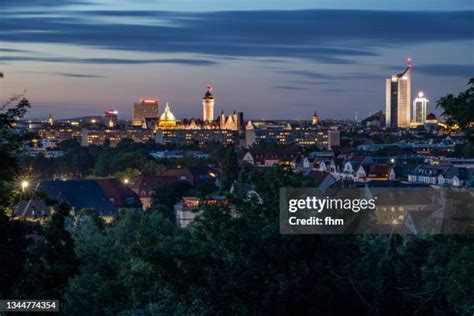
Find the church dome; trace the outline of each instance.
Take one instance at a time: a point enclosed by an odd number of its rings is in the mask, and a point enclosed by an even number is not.
[[[163,113],[161,115],[159,119],[159,124],[157,125],[161,128],[171,128],[176,126],[176,119],[172,112],[171,113],[169,103],[166,103],[165,109]]]

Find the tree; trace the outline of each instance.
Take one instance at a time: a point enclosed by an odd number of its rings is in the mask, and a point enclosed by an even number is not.
[[[229,190],[233,182],[237,179],[238,173],[238,161],[237,156],[235,150],[233,146],[228,146],[225,150],[225,154],[220,162],[220,166],[222,171],[221,180],[221,190]]]
[[[0,164],[3,168],[0,168],[0,206],[2,211],[8,211],[18,193],[16,189],[18,185],[17,183],[20,173],[19,163],[17,158],[24,141],[30,138],[30,134],[23,134],[14,132],[13,128],[15,127],[17,121],[23,117],[30,107],[29,101],[21,95],[13,95],[7,102],[0,106]],[[13,104],[18,101],[16,105]]]
[[[150,211],[159,213],[165,218],[169,220],[173,223],[175,222],[174,206],[192,187],[190,183],[186,181],[179,181],[174,183],[165,185],[159,188],[154,192],[152,206]]]
[[[21,283],[16,288],[17,294],[24,298],[39,297],[62,297],[62,292],[70,277],[75,273],[78,264],[74,252],[74,243],[69,231],[67,229],[68,223],[71,219],[69,213],[71,209],[70,206],[64,203],[59,203],[54,206],[54,212],[49,220],[46,224],[38,233],[37,239],[28,249],[28,258],[25,264],[23,273],[24,277]]]
[[[127,169],[115,173],[114,176],[119,179],[129,179],[133,177],[137,176],[141,174],[139,170],[134,168],[127,168]]]
[[[469,88],[465,91],[460,93],[456,96],[449,94],[437,101],[437,106],[443,109],[442,115],[446,117],[448,126],[453,126],[457,125],[461,130],[463,132],[467,142],[464,146],[463,152],[467,156],[474,157],[474,77],[469,82]]]

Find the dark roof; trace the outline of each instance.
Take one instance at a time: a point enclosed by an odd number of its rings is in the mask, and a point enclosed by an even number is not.
[[[108,197],[116,207],[123,208],[127,207],[132,208],[141,208],[142,206],[137,194],[128,187],[123,184],[116,178],[107,178],[105,179],[100,179],[96,180],[103,190]]]
[[[15,216],[26,218],[34,218],[47,217],[51,215],[51,208],[41,199],[34,198],[30,200],[22,200],[15,206],[14,211]]]
[[[429,113],[426,118],[426,120],[437,120],[437,118],[435,114],[433,113]]]
[[[314,171],[314,170],[309,173],[309,176],[314,179],[316,185],[318,186],[328,177],[333,178],[334,182],[335,181],[334,177],[328,172],[322,171]]]
[[[366,183],[367,188],[368,187],[381,188],[409,188],[414,187],[412,188],[419,187],[430,187],[427,184],[411,183],[402,182],[398,180],[387,180],[389,181],[383,180],[372,180]]]
[[[470,179],[474,177],[474,169],[470,168],[456,167],[451,167],[442,175],[446,178],[450,179],[454,177],[455,176],[460,180],[466,180]]]
[[[375,164],[373,165],[372,165],[368,174],[368,177],[371,178],[383,178],[387,177],[388,178],[390,174],[391,167],[385,164]]]
[[[130,181],[130,188],[136,193],[140,196],[145,196],[150,194],[158,188],[170,184],[174,183],[179,181],[179,178],[175,176],[166,176],[144,175],[134,176]],[[145,194],[142,193],[145,192]]]
[[[87,208],[94,209],[100,214],[106,216],[110,216],[115,214],[117,210],[108,197],[97,182],[93,180],[69,180],[65,181],[59,180],[48,180],[40,182],[36,190],[38,192],[45,194],[48,198],[67,203],[77,211]],[[30,213],[30,210],[22,208],[24,209],[18,209],[19,215],[23,213]],[[36,207],[42,204],[38,202],[35,202]]]

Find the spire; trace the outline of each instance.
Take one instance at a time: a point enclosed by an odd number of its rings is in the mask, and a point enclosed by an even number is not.
[[[407,58],[407,64],[408,68],[411,68],[413,66],[412,59],[409,55]]]
[[[204,99],[212,99],[214,98],[211,92],[212,92],[213,88],[209,85],[207,86],[207,90],[203,98]]]
[[[249,120],[246,125],[245,128],[247,130],[253,130],[254,128],[250,120]]]

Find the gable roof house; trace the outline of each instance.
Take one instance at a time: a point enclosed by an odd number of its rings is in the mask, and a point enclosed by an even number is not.
[[[370,167],[367,177],[367,180],[394,180],[395,178],[395,174],[394,169],[390,165],[384,164],[375,164]]]
[[[129,184],[130,189],[137,194],[141,202],[143,210],[151,208],[152,196],[155,190],[166,185],[175,183],[181,180],[176,176],[166,176],[144,175],[140,175],[131,178]]]
[[[474,168],[470,168],[460,167],[451,166],[443,173],[439,175],[437,179],[438,181],[438,185],[443,186],[452,186],[457,187],[468,186],[474,177]]]
[[[37,185],[35,191],[43,194],[50,199],[66,203],[72,207],[74,215],[82,209],[95,209],[101,216],[107,220],[111,220],[113,216],[117,213],[117,208],[110,200],[97,182],[93,180],[42,180]],[[40,216],[50,216],[52,209],[43,201],[37,198],[27,201],[22,201],[15,207],[15,215],[24,218],[34,218]]]
[[[433,185],[439,185],[438,180],[438,176],[443,174],[451,167],[446,165],[418,165],[413,171],[409,172],[408,177],[408,182],[419,183],[423,183]]]
[[[104,192],[112,203],[119,209],[126,208],[141,209],[142,205],[140,200],[137,194],[127,186],[122,183],[119,179],[115,178],[105,178],[103,179],[98,179],[96,180]]]

